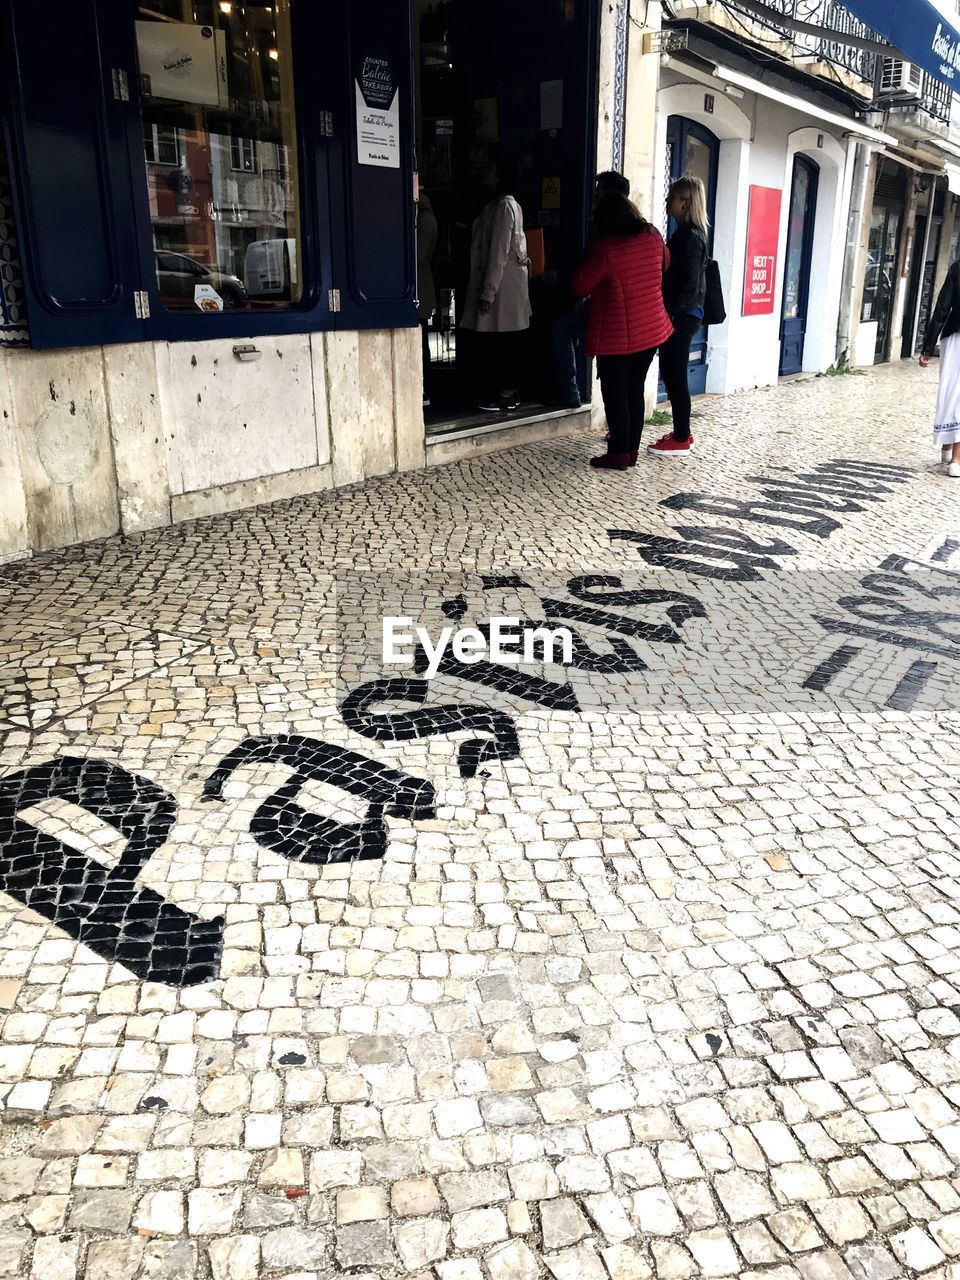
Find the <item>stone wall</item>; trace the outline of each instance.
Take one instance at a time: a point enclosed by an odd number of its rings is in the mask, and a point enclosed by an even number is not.
[[[233,510],[425,465],[420,338],[417,328],[382,331],[319,333],[256,339],[260,359],[240,362],[229,339],[178,343],[147,343],[50,351],[0,346],[0,560],[20,559],[33,553],[116,534],[134,534],[188,518]]]

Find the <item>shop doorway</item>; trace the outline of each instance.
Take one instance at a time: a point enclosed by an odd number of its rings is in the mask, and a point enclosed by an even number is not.
[[[802,371],[819,179],[819,168],[813,160],[798,154],[794,161],[790,200],[780,341],[781,349],[779,373],[782,377]]]
[[[874,207],[871,216],[868,246],[867,269],[864,286],[862,319],[876,322],[875,362],[881,363],[889,359],[891,322],[899,254],[902,210],[885,204]]]
[[[875,362],[886,362],[890,357],[892,321],[901,250],[901,230],[905,211],[906,189],[906,169],[881,157],[870,220],[861,314],[861,324],[876,324]]]
[[[713,254],[713,230],[719,162],[719,139],[708,129],[696,122],[680,116],[671,116],[668,121],[667,135],[668,161],[666,168],[671,183],[686,174],[693,174],[703,181],[707,196],[707,205],[710,224],[708,251]],[[692,394],[703,394],[706,390],[707,373],[708,331],[705,325],[695,335],[691,344],[689,371],[689,386]],[[666,229],[669,238],[676,226],[671,218]]]
[[[430,402],[423,411],[428,435],[555,411],[563,396],[551,339],[552,323],[573,305],[568,278],[583,256],[594,184],[599,10],[596,0],[490,0],[481,7],[472,0],[414,0],[414,60],[416,80],[416,145],[419,188],[427,197],[436,226],[436,246],[428,265],[437,306],[424,327],[425,388]],[[484,338],[460,327],[470,267],[471,227],[487,199],[480,182],[491,160],[501,160],[519,173],[516,190],[535,270],[530,281],[531,327],[524,337],[519,409],[504,416],[479,412],[487,355]],[[578,379],[583,403],[589,399],[588,370],[582,351],[578,358]]]
[[[932,218],[928,218],[928,212],[919,213],[916,218],[914,238],[914,257],[905,312],[902,358],[910,358],[919,353],[932,307],[936,283],[936,269],[940,251],[943,219],[944,192],[940,191],[935,198]]]

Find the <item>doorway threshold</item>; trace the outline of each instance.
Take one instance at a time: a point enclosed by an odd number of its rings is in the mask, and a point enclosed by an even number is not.
[[[545,406],[525,406],[515,415],[473,415],[462,419],[432,424],[426,427],[426,442],[431,445],[504,431],[516,427],[572,417],[590,412],[592,406],[587,402],[578,408],[560,408],[552,409]]]

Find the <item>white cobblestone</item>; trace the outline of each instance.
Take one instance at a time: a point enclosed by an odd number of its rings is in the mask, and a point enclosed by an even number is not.
[[[217,970],[195,983],[145,978],[7,896],[0,899],[0,1156],[0,1273],[22,1280],[165,1280],[408,1276],[413,1280],[675,1280],[735,1276],[785,1280],[894,1280],[905,1273],[960,1280],[960,959],[960,826],[949,801],[958,746],[952,675],[958,633],[954,596],[923,597],[909,578],[952,589],[960,493],[936,472],[926,441],[933,386],[914,369],[891,368],[701,403],[697,451],[680,471],[645,459],[628,475],[596,475],[583,465],[593,442],[580,436],[157,533],[85,547],[0,569],[1,780],[62,757],[119,767],[172,797],[171,820],[131,885],[223,931]],[[386,673],[365,632],[390,607],[443,623],[462,599],[466,618],[565,610],[596,670],[546,667],[538,674],[575,693],[575,711],[446,674],[351,716],[343,696]],[[322,817],[376,841],[380,820],[365,792],[376,767],[432,786],[431,816],[387,806],[384,845],[373,857],[299,859],[295,846]],[[218,796],[201,796],[219,761],[246,739],[352,751],[369,763],[306,778],[295,793],[289,759],[260,760],[233,773]],[[19,817],[102,866],[124,847],[111,822],[51,794]],[[371,718],[471,707],[449,732],[374,737]],[[906,710],[888,704],[918,657],[938,667]],[[753,582],[709,577],[716,564],[761,566]],[[669,602],[629,591],[681,592],[704,616]],[[903,645],[871,636],[878,609]],[[509,723],[519,752],[492,750]],[[672,646],[642,631],[675,627]],[[484,748],[472,773],[459,752]],[[828,671],[841,644],[857,651]]]

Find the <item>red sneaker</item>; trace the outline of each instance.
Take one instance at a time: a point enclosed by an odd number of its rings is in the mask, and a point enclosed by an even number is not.
[[[688,456],[694,443],[692,435],[686,442],[677,442],[671,433],[664,436],[655,443],[648,446],[648,452],[666,458],[682,458]]]

